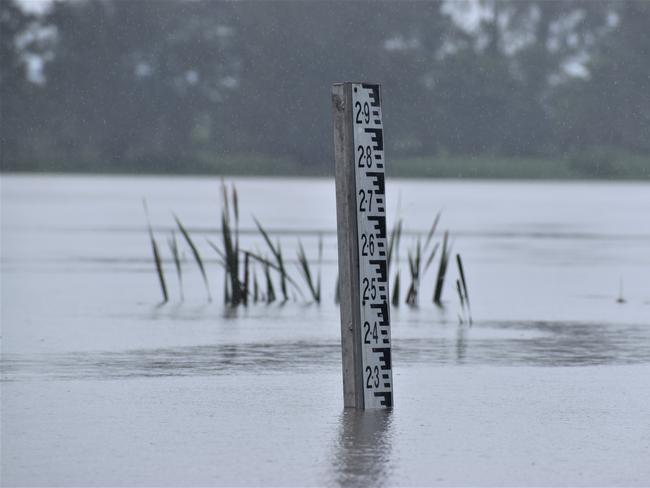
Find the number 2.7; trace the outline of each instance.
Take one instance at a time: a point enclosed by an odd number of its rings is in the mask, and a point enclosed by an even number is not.
[[[370,212],[372,211],[372,204],[373,190],[366,190],[360,189],[358,193],[360,198],[359,207],[359,212],[366,212],[366,210]],[[367,207],[364,205],[367,200]]]

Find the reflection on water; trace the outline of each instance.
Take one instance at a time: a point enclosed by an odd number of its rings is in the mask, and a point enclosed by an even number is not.
[[[331,472],[334,482],[341,486],[383,486],[389,478],[389,464],[391,449],[391,431],[392,409],[360,411],[353,409],[345,409],[341,415],[339,423],[339,433],[335,443],[332,457]]]
[[[462,364],[464,361],[467,346],[465,337],[466,333],[466,327],[459,327],[457,331],[456,338],[456,360],[458,364]]]
[[[399,328],[394,335],[394,352],[396,368],[402,365],[463,364],[557,366],[574,366],[608,364],[629,364],[650,362],[650,327],[637,325],[540,322],[476,323],[472,328],[462,327],[427,329],[425,337],[403,337]],[[337,340],[316,338],[312,341],[248,342],[120,351],[86,351],[35,355],[21,354],[4,354],[2,360],[2,379],[8,381],[33,378],[62,379],[93,378],[98,379],[169,376],[194,376],[218,374],[316,371],[340,368],[340,344]]]

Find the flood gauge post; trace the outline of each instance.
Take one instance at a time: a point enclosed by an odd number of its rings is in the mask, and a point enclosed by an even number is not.
[[[332,86],[332,107],[334,123],[334,136],[339,280],[344,406],[363,409],[392,407],[393,399],[388,274],[386,220],[384,139],[382,120],[380,85],[367,83],[340,83]]]

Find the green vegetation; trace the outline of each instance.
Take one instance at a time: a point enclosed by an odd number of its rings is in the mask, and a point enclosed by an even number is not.
[[[579,152],[569,157],[557,158],[546,158],[466,157],[423,157],[391,161],[386,165],[389,175],[399,177],[466,178],[493,179],[627,179],[650,180],[650,156],[642,156],[623,153],[603,151]]]
[[[387,170],[389,177],[420,178],[520,179],[540,180],[545,179],[630,180],[650,180],[650,157],[625,153],[591,151],[560,158],[526,158],[477,156],[473,157],[448,156],[444,157],[424,157],[390,160],[390,154]],[[333,177],[333,163],[328,167],[304,167],[288,160],[259,156],[215,159],[211,166],[195,166],[189,163],[170,172],[164,167],[151,167],[145,171],[150,174],[169,174],[235,176],[297,177]],[[141,167],[126,168],[119,170],[111,166],[96,165],[89,169],[80,164],[76,165],[45,165],[34,168],[22,168],[21,171],[52,171],[54,166],[57,172],[69,173],[124,174],[143,174]]]

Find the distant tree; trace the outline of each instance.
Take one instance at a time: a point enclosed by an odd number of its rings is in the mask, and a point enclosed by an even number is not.
[[[215,107],[224,103],[229,88],[226,81],[230,75],[224,53],[224,36],[214,12],[221,5],[216,2],[178,2],[166,0],[155,2],[125,2],[113,0],[85,0],[56,3],[47,20],[57,31],[56,56],[45,72],[49,93],[57,102],[52,114],[62,155],[81,156],[92,163],[110,166],[116,170],[124,170],[134,165],[153,171],[182,170],[191,164],[196,143],[195,135]]]
[[[244,0],[234,2],[162,0],[154,1],[86,0],[55,2],[45,16],[26,15],[13,0],[1,0],[0,5],[0,146],[2,169],[72,169],[88,171],[210,171],[224,155],[254,155],[290,160],[312,173],[332,173],[330,95],[332,82],[367,79],[382,83],[388,152],[391,158],[438,155],[555,156],[605,145],[615,151],[650,152],[649,28],[649,2],[596,0],[483,0],[476,2],[277,1],[263,2]],[[473,25],[465,26],[460,21],[467,7],[472,7]],[[38,81],[27,63],[41,67]]]
[[[583,78],[574,80],[558,90],[555,99],[557,124],[561,126],[563,132],[557,136],[570,148],[618,148],[650,155],[650,61],[650,3],[646,1],[629,1],[608,3],[608,24],[602,31],[602,35],[593,39],[589,58],[586,63],[587,75]]]
[[[14,0],[1,0],[0,5],[0,168],[5,169],[16,169],[17,161],[25,156],[21,152],[21,147],[24,140],[28,137],[30,132],[28,111],[25,106],[25,101],[34,95],[35,88],[28,78],[28,55],[35,49],[35,45],[29,38],[29,32],[35,21],[34,17],[25,13]]]

